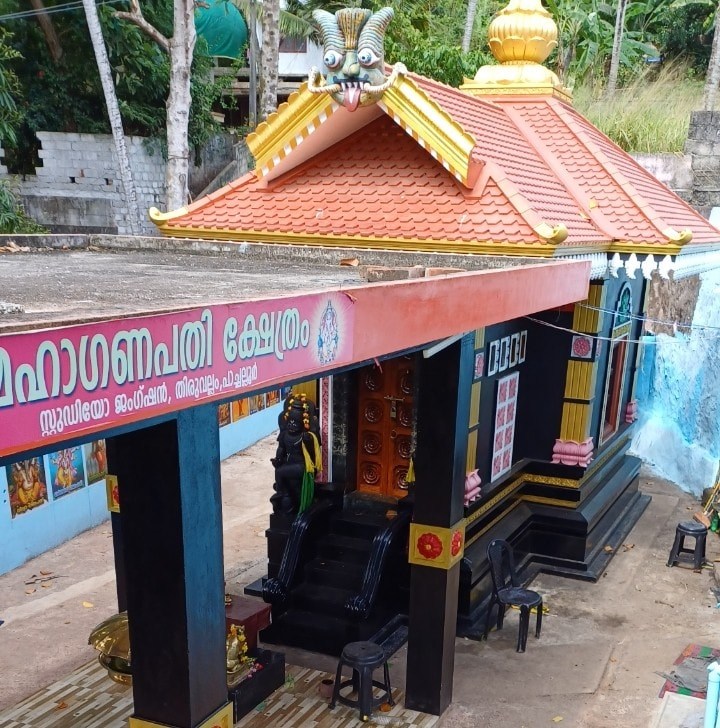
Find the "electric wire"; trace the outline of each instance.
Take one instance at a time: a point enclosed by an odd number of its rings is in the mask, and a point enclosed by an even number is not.
[[[639,339],[630,339],[623,337],[602,336],[600,335],[579,331],[572,328],[550,323],[530,316],[524,316],[525,319],[537,324],[542,325],[557,330],[600,341],[617,341],[621,339],[629,343],[645,345],[658,345],[659,343],[650,337]],[[689,344],[689,339],[671,339],[663,343]]]
[[[650,318],[642,314],[623,314],[626,316],[635,320],[641,320],[647,323],[655,323],[672,327],[692,329],[704,329],[720,331],[720,326],[705,325],[670,321]],[[592,306],[585,303],[578,304],[586,309],[606,313],[614,314],[617,311],[601,307]]]
[[[83,4],[82,0],[73,0],[70,2],[63,3],[53,6],[49,6],[41,10],[31,9],[33,10],[19,11],[3,15],[0,15],[0,22],[10,20],[23,19],[44,14],[47,15],[73,11],[83,8]],[[125,2],[127,0],[96,0],[96,5],[99,6],[121,2]]]

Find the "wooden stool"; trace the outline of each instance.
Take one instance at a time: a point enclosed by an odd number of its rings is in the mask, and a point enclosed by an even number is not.
[[[348,644],[344,647],[338,664],[332,698],[329,706],[332,710],[338,701],[350,707],[358,707],[361,721],[367,721],[373,710],[384,703],[394,705],[391,693],[388,665],[383,648],[378,644],[371,642],[354,642]],[[384,683],[372,679],[373,671],[380,666],[384,666]],[[357,699],[353,699],[340,695],[340,691],[350,685],[354,686],[353,690],[357,695]],[[352,678],[341,682],[342,669],[344,665],[351,667],[353,672]],[[385,693],[379,698],[373,698],[373,687],[381,688]]]
[[[676,533],[673,545],[668,559],[667,566],[670,567],[680,563],[680,558],[682,554],[693,554],[693,568],[697,570],[701,569],[705,559],[705,555],[707,528],[703,525],[694,521],[686,521],[678,524],[676,528]],[[684,542],[686,536],[695,537],[694,549],[685,548]]]

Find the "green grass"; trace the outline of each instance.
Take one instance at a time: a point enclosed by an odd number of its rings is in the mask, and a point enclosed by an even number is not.
[[[663,153],[682,153],[684,148],[691,111],[701,108],[703,85],[702,81],[689,80],[685,67],[668,65],[660,69],[659,73],[648,72],[617,92],[613,98],[609,99],[599,96],[587,85],[574,89],[574,106],[597,127],[627,152]]]

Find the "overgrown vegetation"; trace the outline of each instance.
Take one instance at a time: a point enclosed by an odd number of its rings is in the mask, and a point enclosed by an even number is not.
[[[685,64],[666,64],[658,73],[647,71],[622,88],[610,99],[605,97],[589,82],[581,85],[574,90],[574,106],[596,126],[626,151],[633,152],[683,152],[691,112],[699,106],[702,93],[702,81],[692,79]]]
[[[22,206],[6,182],[0,182],[0,234],[22,234],[47,233],[46,229],[38,224],[26,215]]]
[[[559,27],[559,46],[548,62],[568,85],[575,85],[575,105],[623,148],[633,151],[682,151],[690,111],[700,106],[701,79],[707,67],[716,7],[710,0],[628,0],[620,64],[620,89],[612,100],[603,97],[612,46],[616,5],[599,0],[544,0]],[[51,41],[34,18],[8,19],[0,32],[0,136],[6,147],[6,161],[14,172],[31,173],[37,161],[35,131],[108,132],[106,113],[83,12],[60,12],[47,16],[55,30],[60,53],[50,51]],[[288,0],[282,27],[311,36],[312,10],[319,7],[332,11],[352,3],[374,9],[392,3],[396,14],[386,36],[386,61],[403,61],[411,70],[455,86],[491,59],[486,46],[486,29],[495,12],[506,4],[505,0],[479,0],[474,18],[467,19],[467,0]],[[167,55],[137,28],[114,17],[112,8],[122,9],[122,2],[99,8],[126,132],[151,137],[164,147],[169,68]],[[228,75],[213,83],[203,39],[199,39],[194,59],[189,141],[197,149],[219,128],[211,112],[223,103],[223,91],[233,79]],[[172,0],[142,0],[146,19],[166,35],[172,35]],[[460,47],[467,20],[474,26],[470,53],[463,53]],[[666,60],[658,74],[648,60]],[[247,0],[233,0],[242,8]],[[55,0],[46,0],[49,10]]]
[[[0,67],[15,75],[17,82],[14,97],[18,102],[17,139],[0,134],[6,149],[6,164],[16,173],[32,173],[37,162],[36,131],[65,131],[95,133],[109,133],[105,103],[84,14],[79,10],[49,15],[60,44],[61,56],[56,58],[48,51],[48,42],[39,24],[31,19],[9,20],[6,24],[13,34],[7,43],[13,57],[5,57],[0,36]],[[137,28],[115,18],[109,5],[99,9],[126,133],[155,138],[163,148],[165,142],[166,102],[169,80],[169,63],[167,55]],[[192,89],[193,101],[190,114],[189,140],[191,147],[201,145],[220,128],[211,113],[213,106],[219,103],[231,79],[226,77],[214,82],[211,72],[212,61],[208,56],[205,40],[199,39],[193,64]],[[165,0],[145,0],[143,7],[147,19],[165,34],[172,35],[172,3]],[[2,120],[2,73],[0,73],[0,124]]]

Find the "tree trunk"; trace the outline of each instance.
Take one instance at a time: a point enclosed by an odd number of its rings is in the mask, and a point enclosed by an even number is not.
[[[261,72],[260,83],[260,114],[262,119],[267,118],[277,107],[278,64],[279,58],[279,27],[280,5],[279,0],[270,0],[264,4],[262,26]]]
[[[248,27],[249,45],[249,127],[254,130],[257,125],[257,106],[258,96],[257,91],[258,73],[258,59],[259,53],[257,33],[257,6],[255,0],[250,0],[249,7]]]
[[[83,0],[84,9],[106,103],[124,195],[130,230],[132,235],[139,235],[141,231],[141,218],[125,141],[124,131],[107,53],[96,7],[94,0]]]
[[[616,92],[624,30],[627,0],[618,0],[618,6],[617,10],[610,67],[605,92],[607,97],[612,97]]]
[[[720,20],[720,3],[715,15],[715,26],[711,53],[706,78],[703,95],[703,109],[707,111],[714,111],[718,88],[720,81],[720,31],[717,24]]]
[[[178,209],[187,203],[189,195],[188,189],[189,155],[188,131],[191,100],[191,68],[196,38],[193,0],[174,0],[174,24],[173,36],[170,42],[170,89],[166,105],[167,109],[167,130],[168,160],[166,172],[167,211]]]
[[[462,50],[465,54],[469,52],[472,38],[478,2],[478,0],[468,0],[466,17],[463,40],[462,43]]]
[[[50,53],[54,63],[57,65],[60,61],[63,55],[63,50],[53,23],[46,11],[42,0],[30,0],[30,4],[37,12],[36,17],[43,33]]]

